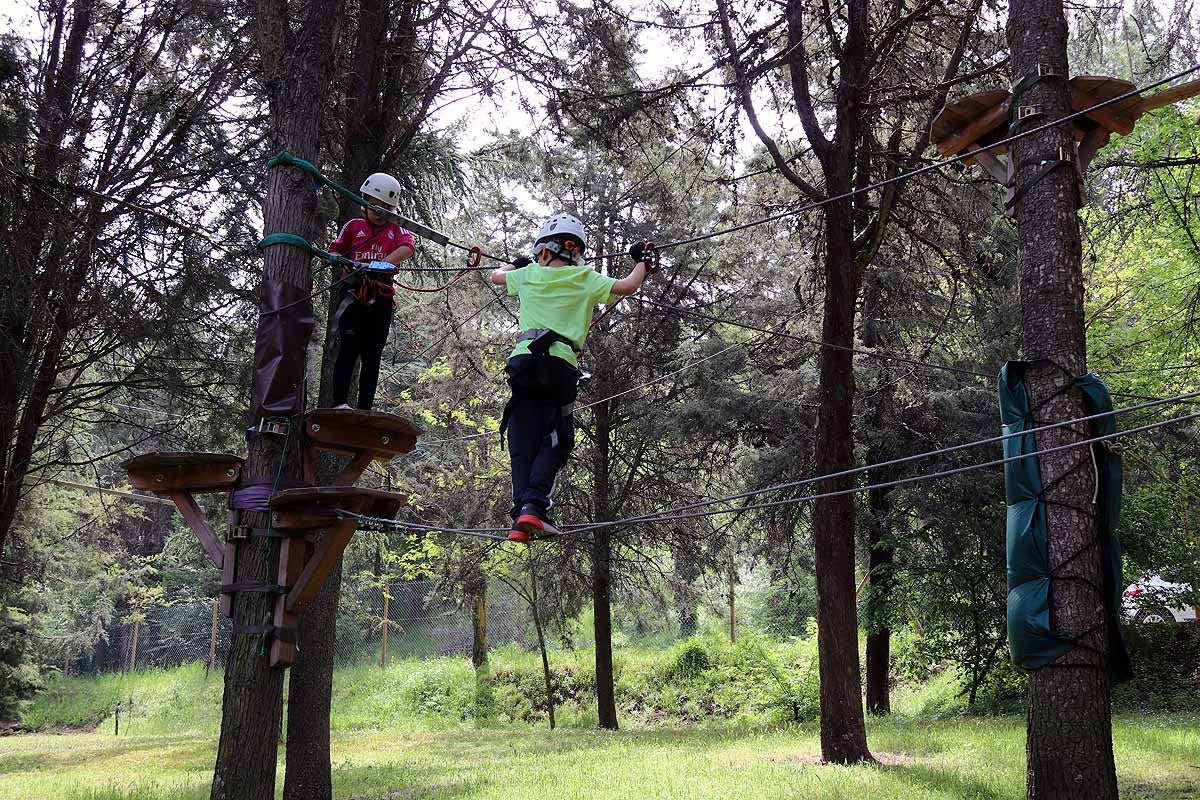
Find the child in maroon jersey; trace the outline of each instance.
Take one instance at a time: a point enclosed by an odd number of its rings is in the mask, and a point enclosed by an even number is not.
[[[368,206],[363,217],[348,221],[329,247],[329,251],[359,262],[372,262],[372,269],[360,274],[354,283],[345,283],[336,314],[336,332],[340,342],[333,372],[333,402],[336,408],[349,408],[348,399],[355,362],[361,360],[357,405],[358,409],[370,409],[374,401],[382,353],[386,342],[394,309],[393,298],[394,292],[390,278],[372,277],[371,272],[400,264],[415,254],[415,239],[409,231],[381,217]],[[359,191],[371,204],[395,212],[401,185],[393,176],[376,172],[367,178]]]

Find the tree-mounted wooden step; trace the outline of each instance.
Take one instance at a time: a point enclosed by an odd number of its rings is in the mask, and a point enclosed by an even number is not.
[[[358,524],[355,518],[342,519],[337,517],[338,510],[376,517],[393,518],[401,506],[409,502],[406,495],[366,488],[341,486],[285,490],[271,497],[272,527],[282,533],[296,534],[282,540],[278,571],[278,585],[290,588],[286,595],[280,595],[276,604],[274,624],[279,629],[295,629],[299,611],[311,603],[333,567],[338,563]],[[295,661],[296,643],[275,638],[271,650],[271,666],[289,666]],[[310,548],[305,536],[313,530],[325,530],[315,548]]]
[[[1131,83],[1114,77],[1081,75],[1070,79],[1069,86],[1072,112],[1086,111],[1072,122],[1074,139],[1078,142],[1078,158],[1081,170],[1086,170],[1097,151],[1108,142],[1112,134],[1129,135],[1141,115],[1152,109],[1200,94],[1200,80],[1188,82],[1144,98],[1137,93],[1102,108],[1092,108],[1098,104],[1133,92],[1137,87]],[[965,163],[976,161],[997,181],[1008,184],[1008,166],[996,157],[1007,152],[1007,145],[991,146],[1008,136],[1012,97],[1008,90],[999,89],[968,95],[947,103],[932,123],[930,140],[944,157],[967,151],[974,153]]]
[[[337,485],[352,485],[372,460],[387,460],[412,451],[421,432],[412,422],[402,417],[384,412],[349,409],[315,409],[304,414],[304,430],[309,447],[305,448],[305,477],[310,482],[315,482],[315,466],[310,447],[354,457],[335,481]]]
[[[230,492],[239,480],[244,459],[230,454],[194,452],[154,452],[133,457],[122,463],[133,486],[171,499],[203,547],[210,560],[218,569],[222,568],[225,557],[225,549],[194,499],[194,494]]]

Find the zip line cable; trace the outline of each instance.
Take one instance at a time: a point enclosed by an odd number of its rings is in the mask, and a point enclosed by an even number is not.
[[[979,371],[920,361],[909,357],[883,351],[874,351],[830,343],[798,335],[779,332],[775,335],[822,347],[841,350],[856,354],[900,362],[923,368],[952,372],[992,380],[996,375]],[[684,308],[667,304],[640,296],[637,302],[642,302],[689,316],[761,333],[774,333],[766,329],[745,323],[736,322]]]
[[[1200,63],[1180,72],[1117,96],[1096,103],[1088,107],[976,149],[963,152],[908,172],[902,173],[875,183],[835,195],[822,198],[798,208],[760,218],[749,222],[674,241],[656,244],[657,250],[666,250],[718,237],[801,214],[828,204],[892,185],[926,173],[937,171],[956,163],[972,158],[980,151],[986,152],[1050,129],[1061,124],[1084,116],[1092,112],[1140,95],[1142,92],[1162,86],[1200,70]],[[624,256],[624,252],[592,256],[586,260],[594,261]]]
[[[365,209],[369,209],[380,217],[400,225],[410,231],[441,245],[453,247],[479,258],[485,258],[502,263],[509,263],[509,259],[488,253],[476,246],[469,246],[452,239],[446,234],[391,210],[369,203],[365,198],[324,175],[317,167],[307,160],[296,157],[286,151],[282,151],[271,158],[267,163],[268,170],[280,166],[290,166],[307,173],[319,184],[326,186]],[[460,267],[400,267],[397,271],[418,272],[437,272],[491,269],[477,264]]]
[[[725,497],[713,499],[626,519],[621,522],[654,521],[659,515],[675,513],[779,491],[797,488],[824,481],[834,480],[880,469],[953,453],[980,446],[998,443],[1020,436],[1031,435],[1115,415],[1133,412],[1160,405],[1182,403],[1200,395],[1199,391],[1176,397],[1163,399],[1128,407],[1035,427],[1025,431],[1011,433],[937,449],[874,464],[861,466],[838,472],[747,491]],[[1196,413],[1179,419],[1190,419],[1200,414]],[[1144,430],[1144,426],[1129,431]],[[887,488],[883,485],[875,488]]]
[[[1113,440],[1118,438],[1200,418],[1200,411],[1187,415],[1045,449],[946,470],[844,489],[747,505],[734,509],[717,509],[635,517],[564,528],[560,534],[535,538],[542,540],[558,540],[577,536],[597,530],[621,526],[673,521],[726,514],[738,515],[750,511],[798,504],[833,497],[931,480],[998,466],[1017,461]],[[432,526],[421,523],[367,517],[339,509],[339,514],[393,530],[412,530],[424,532],[444,532],[496,540],[504,538],[496,532],[506,530],[499,528],[457,529]],[[821,476],[810,480],[815,481],[828,480],[835,476]],[[1030,430],[1011,435],[1031,435],[1036,430]],[[1106,416],[1114,412],[1108,412],[1098,416]]]
[[[703,363],[718,357],[732,350],[748,345],[752,340],[738,342],[723,349],[685,365],[673,371],[599,399],[578,407],[574,411],[582,411],[616,398],[648,387],[693,368]],[[443,439],[430,440],[424,443],[428,445],[463,441],[491,435],[498,433],[498,429],[461,436]]]
[[[1005,434],[832,473],[762,488],[642,515],[604,522],[564,527],[563,536],[621,525],[662,522],[728,513],[740,513],[864,491],[877,488],[886,488],[996,466],[1022,459],[1108,440],[1200,418],[1200,412],[1156,422],[1031,453],[890,481],[800,497],[749,505],[734,509],[693,510],[759,495],[847,477],[866,472],[960,451],[979,446],[998,443],[1020,436],[1033,436],[1042,432],[1160,405],[1182,403],[1200,396],[1199,391],[1174,397],[1161,399],[1133,406],[1034,427],[1027,430]],[[443,531],[448,529],[419,523],[386,521],[397,527],[428,531]],[[504,530],[499,528],[479,528],[475,529],[454,529],[455,532],[475,531],[492,533]]]
[[[574,411],[583,411],[613,399],[656,384],[715,358],[737,348],[752,344],[758,336],[744,341],[735,343],[719,351],[689,363],[671,372],[661,375],[637,385],[620,391],[578,407]],[[490,430],[462,436],[427,441],[423,444],[436,444],[467,440],[484,437],[498,432],[498,430]],[[780,325],[784,325],[804,313],[811,310],[816,304],[814,303],[787,316]],[[760,333],[770,336],[776,335],[786,337],[784,332],[759,329]]]
[[[1200,412],[1194,412],[1187,415],[1083,440],[1037,451],[927,474],[911,476],[904,478],[799,497],[748,505],[735,509],[713,509],[661,516],[639,517],[591,524],[564,530],[563,535],[575,535],[601,529],[628,524],[638,524],[675,521],[727,513],[740,514],[749,511],[800,503],[929,480],[1003,465],[1012,462],[1098,443],[1200,418]]]

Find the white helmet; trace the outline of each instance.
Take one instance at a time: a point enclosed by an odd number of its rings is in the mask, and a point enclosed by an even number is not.
[[[586,234],[582,222],[570,214],[560,213],[549,218],[541,227],[534,244],[533,253],[535,258],[544,250],[548,250],[556,256],[577,265],[583,265],[583,255],[587,245]]]
[[[399,181],[387,173],[378,172],[371,175],[365,180],[360,189],[360,193],[366,197],[374,198],[381,201],[391,208],[397,207],[399,202],[401,187]]]

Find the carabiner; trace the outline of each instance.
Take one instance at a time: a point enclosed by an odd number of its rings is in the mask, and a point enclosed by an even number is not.
[[[646,265],[647,273],[654,274],[660,270],[660,259],[661,255],[660,251],[656,249],[655,243],[651,241],[647,241],[643,243],[643,261]]]
[[[468,252],[466,263],[468,269],[478,268],[481,264],[483,252],[480,246],[472,246]]]

